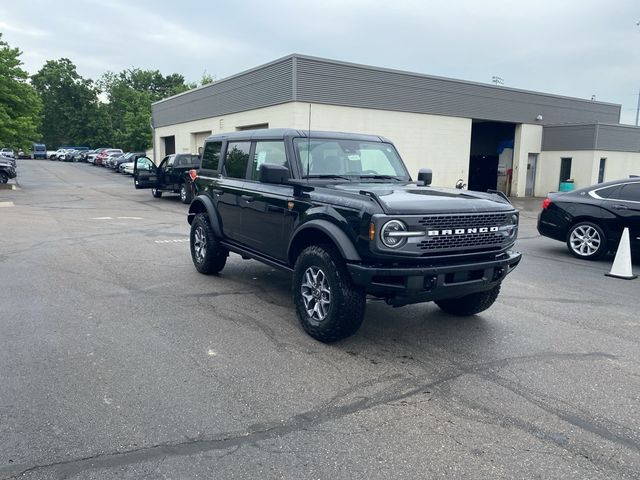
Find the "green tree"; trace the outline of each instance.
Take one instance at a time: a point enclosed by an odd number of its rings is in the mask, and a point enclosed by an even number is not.
[[[152,134],[150,126],[151,112],[151,104],[156,101],[188,90],[189,86],[180,74],[173,74],[164,76],[157,70],[128,69],[118,73],[108,72],[103,75],[98,84],[102,90],[107,95],[111,121],[113,126],[113,134],[114,144],[126,150],[145,150],[152,147]]]
[[[31,143],[39,139],[38,127],[41,104],[37,94],[33,88],[28,82],[28,73],[21,68],[22,63],[19,58],[22,53],[19,49],[10,47],[2,38],[2,33],[0,33],[0,146],[29,150]]]
[[[62,145],[93,145],[97,136],[103,136],[105,132],[96,132],[95,118],[99,110],[98,94],[99,90],[90,79],[85,79],[78,74],[75,66],[69,59],[63,58],[59,60],[49,60],[32,78],[33,85],[39,94],[43,104],[42,131],[45,143],[54,147]]]

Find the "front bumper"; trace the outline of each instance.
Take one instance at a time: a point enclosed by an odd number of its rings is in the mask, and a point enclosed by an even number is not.
[[[500,283],[521,261],[521,253],[513,251],[508,251],[489,260],[424,267],[378,267],[356,264],[348,264],[347,267],[355,284],[363,288],[366,293],[387,299],[388,304],[398,306],[435,300],[460,297],[473,293],[489,290]]]

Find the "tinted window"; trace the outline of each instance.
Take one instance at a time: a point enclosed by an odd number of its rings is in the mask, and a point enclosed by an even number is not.
[[[616,193],[615,198],[622,200],[640,202],[640,183],[630,183],[622,186],[619,192]]]
[[[154,164],[153,163],[149,158],[145,157],[142,157],[137,160],[137,164],[136,166],[138,170],[145,170],[150,171],[152,168]]]
[[[168,157],[168,158],[166,166],[171,166],[173,165],[175,161],[175,157],[172,156]]]
[[[288,167],[284,144],[282,141],[261,141],[256,143],[255,150],[253,157],[251,179],[258,180],[260,167],[266,163]]]
[[[596,190],[595,193],[602,198],[606,199],[610,197],[616,192],[617,192],[620,186],[619,185],[615,185],[613,186]]]
[[[203,153],[202,162],[202,168],[217,171],[219,166],[220,154],[221,150],[222,142],[208,142],[205,146]]]
[[[230,142],[227,148],[227,152],[223,168],[223,174],[226,176],[236,178],[245,178],[249,158],[250,142]]]

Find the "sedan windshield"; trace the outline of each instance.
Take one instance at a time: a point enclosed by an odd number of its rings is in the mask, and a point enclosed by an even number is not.
[[[303,178],[345,178],[356,181],[363,179],[374,179],[385,180],[393,179],[409,181],[409,176],[394,147],[387,143],[350,140],[318,139],[307,139],[299,138],[294,140],[296,156],[300,166]]]

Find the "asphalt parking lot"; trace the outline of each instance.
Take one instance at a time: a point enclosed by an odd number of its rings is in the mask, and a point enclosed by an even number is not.
[[[291,300],[289,275],[233,255],[220,277],[198,275],[189,256],[187,209],[175,195],[154,200],[148,190],[135,191],[131,179],[91,165],[25,160],[18,163],[20,190],[0,190],[0,479],[149,479],[244,478],[329,479],[345,478],[588,479],[640,478],[640,282],[605,277],[613,259],[587,263],[570,257],[563,244],[539,237],[534,227],[538,203],[516,202],[523,210],[518,247],[525,259],[507,280],[495,306],[476,317],[462,319],[446,315],[431,303],[394,309],[380,302],[369,302],[364,326],[353,338],[328,346],[309,338],[298,325]]]

